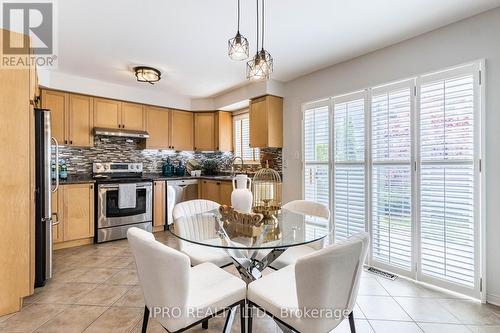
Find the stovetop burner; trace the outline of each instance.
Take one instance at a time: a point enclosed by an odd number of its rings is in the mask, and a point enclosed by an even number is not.
[[[93,163],[93,179],[99,182],[137,182],[152,181],[151,178],[142,177],[143,167],[142,163]]]

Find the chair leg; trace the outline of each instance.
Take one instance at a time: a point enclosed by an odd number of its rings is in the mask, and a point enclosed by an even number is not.
[[[142,326],[142,333],[146,333],[147,332],[147,328],[149,316],[150,312],[146,305],[144,309],[143,325]]]
[[[227,314],[227,318],[223,329],[223,333],[230,333],[231,331],[232,326],[236,310],[236,306],[235,306],[231,308],[230,308]]]
[[[203,321],[202,324],[202,329],[208,329],[208,319],[207,319]]]
[[[353,312],[352,310],[348,317],[349,319],[349,321],[351,333],[356,333],[355,324],[354,319]]]
[[[248,302],[246,306],[247,318],[247,333],[252,333],[252,329],[253,319],[252,317],[253,309],[252,305],[249,303]]]
[[[246,333],[246,306],[247,306],[245,301],[244,301],[240,303],[240,329],[241,333]]]

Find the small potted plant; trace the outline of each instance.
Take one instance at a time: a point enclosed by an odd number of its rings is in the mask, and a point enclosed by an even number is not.
[[[206,159],[203,163],[203,173],[206,175],[215,175],[217,172],[218,166],[218,162],[214,159]]]

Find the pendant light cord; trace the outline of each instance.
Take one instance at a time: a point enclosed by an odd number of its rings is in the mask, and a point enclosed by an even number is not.
[[[240,22],[240,0],[238,0],[237,3],[237,7],[238,11],[237,16],[237,30],[239,34]]]
[[[257,6],[257,54],[259,50],[259,0],[256,0]]]
[[[264,25],[265,21],[264,10],[265,6],[264,4],[264,0],[262,0],[262,50],[264,50]]]

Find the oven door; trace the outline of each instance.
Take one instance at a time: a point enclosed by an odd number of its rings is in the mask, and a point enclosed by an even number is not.
[[[152,221],[152,183],[148,182],[136,183],[136,206],[133,208],[120,209],[118,205],[118,192],[119,184],[98,184],[97,203],[97,228],[104,228]]]

